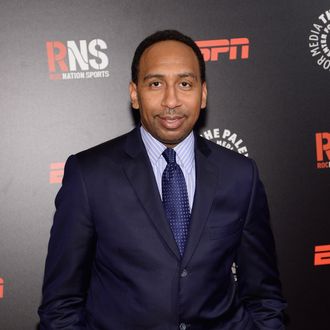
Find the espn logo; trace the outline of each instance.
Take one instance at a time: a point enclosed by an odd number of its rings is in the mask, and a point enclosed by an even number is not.
[[[316,147],[317,168],[319,169],[330,168],[330,133],[326,132],[321,132],[323,133],[316,133],[315,135]]]
[[[242,59],[249,59],[249,38],[233,38],[231,39],[208,40],[200,41],[196,41],[196,43],[200,49],[203,55],[205,62],[210,61],[218,61],[219,57],[219,54],[229,53],[229,60],[233,60]],[[238,51],[240,48],[240,52]]]
[[[4,296],[4,282],[3,278],[0,278],[0,298],[1,300]]]
[[[49,183],[51,184],[55,184],[62,183],[62,180],[64,172],[64,167],[65,163],[52,163],[50,164]]]
[[[318,245],[320,246],[315,246],[314,253],[315,251],[314,258],[314,266],[326,265],[330,265],[330,245]]]

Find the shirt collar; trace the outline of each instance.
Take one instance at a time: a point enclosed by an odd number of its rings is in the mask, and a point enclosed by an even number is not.
[[[192,169],[194,160],[194,135],[192,131],[188,136],[176,146],[173,148],[176,152],[177,156],[177,161],[180,165],[184,167],[187,172],[190,173]],[[155,165],[159,160],[163,152],[167,147],[155,138],[141,125],[140,128],[141,136],[147,151],[149,157],[152,164]]]

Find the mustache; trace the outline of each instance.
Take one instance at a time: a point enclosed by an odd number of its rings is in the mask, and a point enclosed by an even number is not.
[[[181,117],[185,115],[179,110],[181,109],[175,108],[165,108],[160,115],[164,117],[168,117],[168,116],[172,117],[177,116]]]
[[[165,114],[168,115],[176,115],[177,110],[174,108],[166,108],[165,110]]]

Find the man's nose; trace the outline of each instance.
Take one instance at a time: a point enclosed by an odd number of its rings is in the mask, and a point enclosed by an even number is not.
[[[162,102],[162,106],[172,109],[178,107],[180,104],[177,91],[176,92],[175,86],[167,86],[164,93]]]

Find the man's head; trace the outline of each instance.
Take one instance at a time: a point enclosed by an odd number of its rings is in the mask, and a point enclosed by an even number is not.
[[[131,67],[131,78],[134,83],[138,85],[138,79],[140,60],[145,50],[154,44],[162,41],[166,41],[171,40],[180,42],[185,44],[191,48],[194,52],[198,60],[200,72],[201,82],[205,82],[205,62],[202,53],[197,45],[190,37],[185,35],[178,31],[174,30],[164,30],[162,31],[158,31],[151,35],[147,37],[140,43],[136,49],[133,59]]]
[[[167,30],[157,32],[141,42],[135,53],[132,64],[132,80],[130,84],[130,95],[133,108],[139,109],[142,126],[157,139],[169,147],[173,147],[184,139],[192,130],[199,116],[200,109],[206,107],[207,90],[205,79],[205,64],[201,52],[192,39],[176,31]]]

